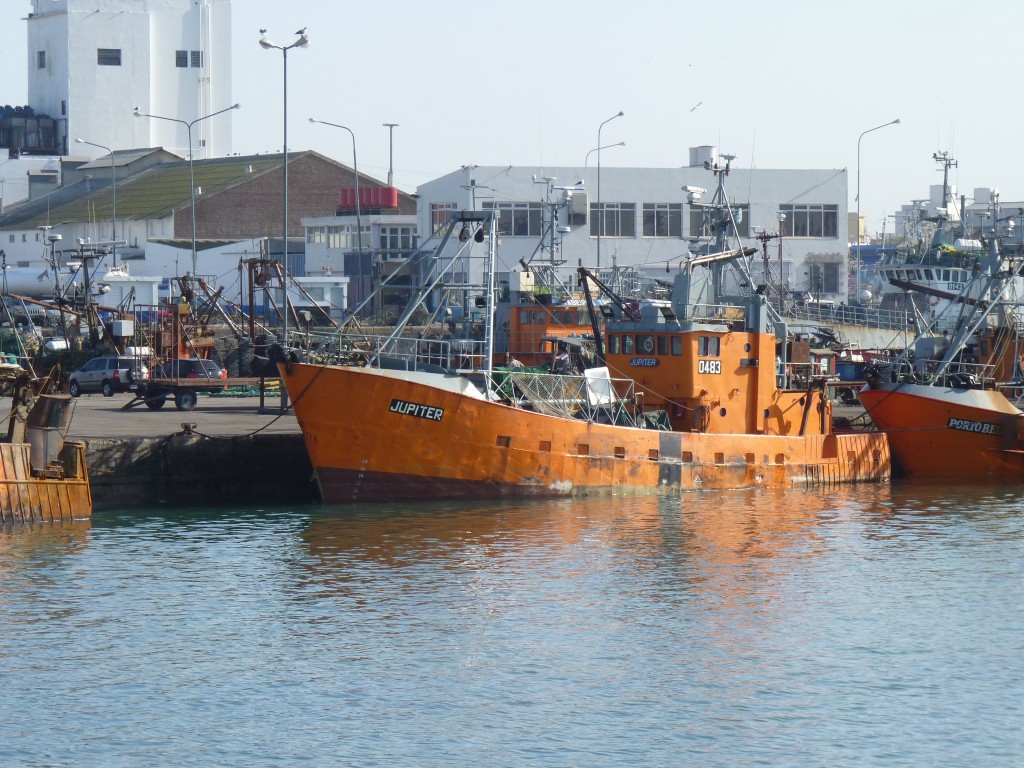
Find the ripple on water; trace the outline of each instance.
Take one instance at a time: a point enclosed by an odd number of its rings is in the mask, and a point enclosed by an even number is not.
[[[276,509],[123,511],[98,515],[91,525],[0,529],[0,716],[13,726],[0,744],[0,764],[19,766],[125,765],[172,766],[253,765],[769,765],[1001,766],[1022,762],[1024,585],[1020,494],[1012,490],[927,488],[895,485],[812,492],[703,492],[676,497]]]

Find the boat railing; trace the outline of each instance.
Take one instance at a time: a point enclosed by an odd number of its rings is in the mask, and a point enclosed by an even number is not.
[[[594,422],[634,426],[645,424],[638,405],[638,395],[631,380],[610,378],[607,368],[587,369],[583,374],[552,374],[520,369],[499,369],[490,374],[491,391],[501,400],[514,406],[558,417],[580,419]]]
[[[692,304],[687,311],[688,319],[697,322],[720,323],[729,323],[745,319],[745,308],[738,305],[712,304]]]
[[[392,338],[388,336],[360,335],[356,337],[342,339],[340,347],[342,362],[380,367],[400,367],[407,370],[439,370],[464,373],[482,369],[486,360],[484,342],[480,340],[407,337]]]
[[[957,360],[950,363],[942,370],[940,366],[940,361],[928,359],[919,361],[912,366],[909,361],[900,359],[891,367],[896,381],[900,379],[957,388],[975,388],[986,385],[991,385],[994,380],[996,364]],[[913,373],[909,370],[913,366]]]
[[[787,314],[794,319],[810,320],[884,329],[904,329],[913,327],[912,313],[871,307],[811,303],[795,304]]]

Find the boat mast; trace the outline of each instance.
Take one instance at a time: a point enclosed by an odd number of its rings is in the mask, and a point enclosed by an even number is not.
[[[488,400],[496,399],[492,388],[493,375],[494,326],[495,306],[495,277],[497,233],[497,221],[500,214],[499,210],[492,208],[491,215],[480,225],[488,227],[488,257],[486,269],[486,306],[485,329],[485,346],[486,396]]]
[[[933,153],[933,159],[943,167],[943,193],[942,208],[947,211],[947,218],[952,219],[949,213],[948,205],[953,202],[948,180],[950,167],[958,167],[958,162],[949,156],[948,152],[942,151]],[[960,211],[960,225],[963,226],[962,213]]]

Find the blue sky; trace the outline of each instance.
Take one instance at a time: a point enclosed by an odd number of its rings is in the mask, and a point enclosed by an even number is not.
[[[942,183],[932,152],[947,151],[960,162],[952,179],[969,198],[975,187],[998,187],[1005,201],[1024,201],[1024,155],[1020,148],[1024,110],[1024,82],[1018,65],[1024,6],[1019,0],[989,0],[971,6],[949,0],[862,0],[857,3],[735,0],[731,3],[593,0],[557,3],[522,0],[512,3],[396,0],[385,3],[235,0],[233,7],[234,98],[244,107],[233,117],[235,152],[280,151],[282,132],[282,64],[280,52],[263,50],[257,43],[261,27],[275,43],[290,44],[297,29],[307,26],[312,45],[288,54],[289,140],[292,150],[311,149],[351,164],[351,139],[345,131],[307,123],[309,117],[347,125],[355,132],[360,170],[385,180],[388,166],[388,122],[394,123],[395,184],[406,190],[467,163],[543,167],[583,165],[587,152],[597,146],[598,125],[621,110],[626,114],[603,127],[602,144],[627,143],[602,152],[602,166],[669,167],[686,164],[689,147],[708,143],[736,157],[739,168],[848,168],[850,210],[856,210],[857,148],[860,133],[899,117],[902,124],[867,133],[860,142],[861,209],[872,232],[903,203],[928,196],[928,185]],[[0,43],[6,53],[0,103],[25,102],[27,0],[0,0]]]

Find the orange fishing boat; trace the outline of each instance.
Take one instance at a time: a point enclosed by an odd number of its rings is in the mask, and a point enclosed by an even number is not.
[[[430,340],[431,353],[424,353],[424,339],[402,339],[399,330],[379,343],[364,365],[288,361],[279,365],[316,474],[326,503],[455,497],[564,496],[600,492],[640,492],[697,488],[780,487],[885,480],[890,467],[887,439],[878,433],[838,434],[831,430],[831,405],[822,380],[809,375],[798,389],[789,389],[776,361],[786,358],[787,340],[776,336],[765,296],[753,292],[740,303],[693,303],[694,296],[710,297],[708,275],[747,255],[737,250],[689,260],[676,275],[673,301],[608,305],[598,346],[599,367],[559,374],[491,368],[493,327],[489,328],[480,354],[462,356],[487,362],[483,370],[464,370],[438,363],[437,340]],[[489,212],[462,212],[463,221],[488,231],[493,264],[496,228]],[[494,318],[493,285],[486,292],[486,318]]]
[[[949,305],[949,312],[956,314],[955,333],[920,332],[914,346],[889,367],[866,370],[866,384],[858,396],[876,427],[888,436],[892,452],[894,473],[907,477],[990,482],[1024,482],[1024,414],[1010,398],[1019,401],[1024,389],[1020,328],[1024,327],[1024,283],[1021,264],[1001,258],[996,249],[997,237],[990,238],[990,255],[979,262],[973,277]],[[949,319],[941,315],[936,318],[937,327],[950,327]]]

